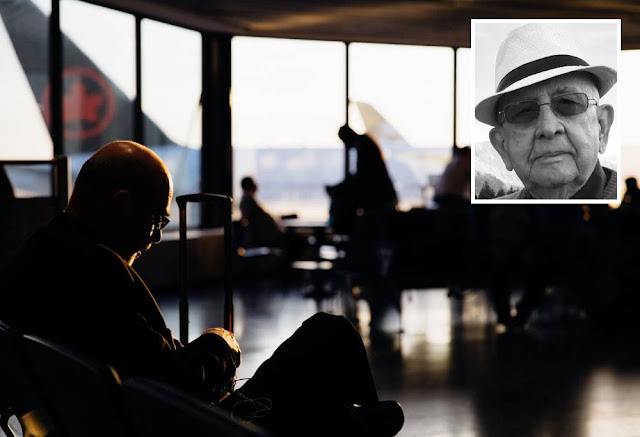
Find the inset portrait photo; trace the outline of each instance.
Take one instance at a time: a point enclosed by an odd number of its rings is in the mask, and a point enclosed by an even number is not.
[[[620,116],[618,112],[618,69],[621,46],[621,24],[619,19],[592,19],[578,20],[547,19],[543,20],[472,20],[471,26],[475,105],[472,134],[472,203],[620,203],[621,186],[617,178],[620,171]]]

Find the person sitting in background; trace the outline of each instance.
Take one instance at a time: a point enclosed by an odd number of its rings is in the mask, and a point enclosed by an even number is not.
[[[639,209],[640,201],[640,190],[638,187],[637,179],[634,177],[629,177],[625,179],[626,189],[621,203],[620,208],[630,208],[635,210]]]
[[[451,160],[446,167],[435,189],[434,200],[439,206],[458,205],[470,204],[471,195],[471,151],[469,146],[460,148],[454,145]]]
[[[278,223],[260,204],[256,198],[258,187],[256,183],[252,177],[246,176],[241,181],[241,187],[243,192],[239,207],[241,212],[241,224],[243,228],[243,234],[242,243],[245,248],[260,247],[264,246],[271,247],[281,247],[284,243],[285,233]]]
[[[184,345],[174,338],[152,293],[133,267],[135,260],[162,239],[162,230],[168,223],[173,192],[171,176],[163,161],[147,147],[131,141],[116,141],[103,146],[85,162],[79,173],[67,209],[31,237],[1,276],[0,319],[19,331],[51,339],[111,364],[122,378],[150,377],[178,387],[205,401],[214,403],[238,417],[251,420],[280,436],[306,435],[321,436],[336,435],[393,436],[401,429],[404,420],[401,407],[394,401],[380,402],[361,338],[353,326],[344,317],[318,313],[311,317],[265,361],[240,389],[234,390],[236,370],[241,361],[241,349],[233,334],[221,328],[208,328],[199,337]],[[257,418],[254,409],[244,407],[259,404],[265,407]]]

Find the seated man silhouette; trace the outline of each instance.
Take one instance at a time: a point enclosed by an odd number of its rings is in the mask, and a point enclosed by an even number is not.
[[[151,377],[181,388],[204,400],[264,427],[279,436],[393,436],[401,429],[404,420],[400,406],[394,401],[380,402],[362,341],[354,326],[341,316],[318,313],[306,320],[273,354],[240,389],[234,390],[236,369],[241,363],[241,350],[233,334],[221,328],[206,329],[198,338],[184,345],[173,337],[151,292],[133,266],[135,260],[162,239],[162,230],[168,223],[173,192],[171,175],[160,158],[145,146],[129,141],[118,141],[105,145],[87,160],[80,170],[67,209],[30,238],[1,277],[0,319],[21,332],[43,336],[110,363],[123,378]],[[255,409],[259,404],[262,411],[258,416]]]
[[[239,207],[241,212],[241,223],[243,230],[242,245],[247,248],[266,246],[271,247],[281,247],[284,243],[285,233],[281,227],[276,221],[260,204],[256,198],[258,187],[256,183],[252,177],[246,176],[241,181],[241,185],[243,192]]]
[[[460,205],[466,205],[470,203],[471,193],[471,151],[469,146],[463,147],[458,147],[454,145],[452,148],[452,156],[450,161],[447,165],[435,189],[434,200],[439,206]]]

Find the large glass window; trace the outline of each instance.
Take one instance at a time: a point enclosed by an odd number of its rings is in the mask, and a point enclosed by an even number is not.
[[[640,181],[640,130],[637,129],[637,120],[639,112],[636,108],[636,102],[640,101],[640,83],[634,79],[634,73],[640,71],[640,50],[626,50],[621,52],[620,60],[621,64],[618,73],[618,80],[623,83],[624,95],[621,95],[620,102],[616,110],[616,116],[621,119],[621,139],[622,143],[621,160],[622,180],[630,177],[634,177]],[[622,188],[622,195],[624,195],[625,186],[623,181]]]
[[[471,59],[471,50],[468,48],[458,48],[456,52],[456,146],[461,147],[470,146],[471,141],[470,134],[470,123],[473,116],[473,110],[472,91],[471,86],[473,82]]]
[[[201,171],[202,118],[200,100],[202,88],[202,45],[200,33],[194,31],[169,25],[144,18],[141,23],[142,82],[142,107],[144,115],[144,143],[155,151],[167,165],[172,175],[174,186],[174,201],[172,207],[173,219],[169,226],[173,228],[178,226],[178,210],[175,198],[181,195],[200,192]],[[199,204],[190,204],[187,221],[190,226],[197,226],[200,222]]]
[[[250,175],[254,177],[258,186],[257,197],[268,211],[275,215],[296,213],[300,218],[327,218],[329,201],[324,186],[339,182],[344,177],[344,148],[337,135],[340,126],[345,123],[345,44],[333,42],[243,37],[233,37],[232,42],[232,112],[233,178],[234,198],[240,199],[240,178]]]
[[[44,117],[45,108],[42,104],[42,94],[48,83],[49,77],[48,59],[50,0],[41,0],[34,2],[27,0],[0,2],[0,51],[1,55],[0,78],[0,93],[2,100],[0,107],[0,160],[50,159],[53,155],[52,143]],[[43,186],[48,184],[48,176],[44,175]]]
[[[132,15],[75,0],[61,0],[60,5],[60,24],[63,36],[63,117],[64,153],[71,156],[72,177],[74,181],[81,166],[92,153],[108,142],[120,139],[131,139],[133,135],[133,109],[132,100],[135,95],[135,21]],[[44,91],[44,100],[48,100],[48,90]]]
[[[388,169],[399,197],[401,210],[429,203],[429,195],[450,158],[453,142],[453,49],[444,47],[404,46],[400,45],[352,43],[349,47],[349,70],[350,121],[357,132],[370,134],[382,148]]]

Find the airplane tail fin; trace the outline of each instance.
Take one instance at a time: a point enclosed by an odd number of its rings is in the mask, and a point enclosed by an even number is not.
[[[93,152],[105,143],[117,139],[131,138],[133,133],[133,108],[132,99],[97,66],[76,44],[63,34],[63,52],[64,60],[63,83],[63,113],[65,153]],[[49,98],[50,88],[48,70],[48,17],[33,1],[0,0],[0,15],[28,81],[45,120],[49,125]],[[146,115],[144,119],[145,133],[145,142],[152,144],[165,144],[174,142]]]
[[[398,131],[369,103],[361,102],[355,102],[366,128],[366,133],[372,136],[380,143],[396,146],[405,147],[411,146]]]

